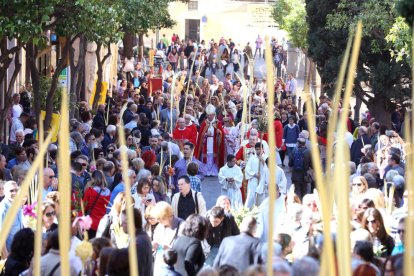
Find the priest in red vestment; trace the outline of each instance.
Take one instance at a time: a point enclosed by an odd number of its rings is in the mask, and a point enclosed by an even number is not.
[[[201,125],[200,130],[197,141],[197,145],[195,149],[195,158],[201,161],[205,165],[206,175],[209,176],[218,176],[218,171],[224,164],[225,157],[224,154],[225,145],[224,144],[224,131],[222,125],[216,118],[215,107],[210,104],[206,108],[206,112],[207,116]]]
[[[196,145],[197,139],[197,129],[195,128],[190,127],[186,127],[185,119],[180,117],[177,121],[177,127],[174,129],[173,134],[173,139],[178,141],[182,143],[183,144],[188,141],[192,143],[194,145]]]

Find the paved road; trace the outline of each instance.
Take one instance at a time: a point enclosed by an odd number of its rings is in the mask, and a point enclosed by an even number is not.
[[[221,190],[219,182],[217,177],[206,177],[203,182],[201,187],[203,195],[206,201],[207,209],[212,208],[215,204],[216,200],[221,194]],[[255,61],[254,76],[261,80],[266,74],[266,64],[264,59],[257,57]],[[291,182],[291,175],[286,166],[284,170],[288,181],[289,186]],[[220,80],[224,80],[225,78],[222,70],[218,70],[216,75]],[[303,80],[298,80],[298,86],[299,86],[298,90],[301,91],[303,86]],[[233,73],[233,66],[229,65],[226,72]],[[211,75],[209,70],[207,70],[206,78],[211,76]],[[285,162],[285,166],[288,161],[286,157]],[[243,68],[243,65],[240,67]]]
[[[204,181],[202,183],[201,187],[201,191],[206,201],[207,209],[211,209],[215,204],[217,199],[221,194],[221,188],[217,177],[205,177]],[[284,169],[288,181],[288,185],[290,185],[291,181],[291,175],[286,166]],[[287,164],[287,157],[285,160],[285,164]]]

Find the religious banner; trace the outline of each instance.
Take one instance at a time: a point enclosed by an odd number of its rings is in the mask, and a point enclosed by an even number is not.
[[[161,90],[162,92],[163,88],[163,83],[162,78],[150,78],[148,82],[148,87],[149,95],[151,96],[153,91]]]

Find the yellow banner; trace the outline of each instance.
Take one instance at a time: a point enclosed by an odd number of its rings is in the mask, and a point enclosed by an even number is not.
[[[100,98],[98,102],[98,106],[100,104],[105,104],[108,88],[108,83],[106,82],[102,82],[102,86]],[[92,106],[96,91],[96,84],[97,82],[95,81],[94,87],[92,91],[91,96],[89,99],[89,105]]]
[[[53,129],[51,141],[54,142],[58,141],[57,140],[57,136],[59,131],[60,126],[61,116],[60,114],[53,113],[52,116],[51,125],[51,129]],[[46,115],[46,111],[41,111],[41,116],[42,120],[44,120]],[[50,129],[49,130],[50,132]]]
[[[149,51],[149,65],[150,67],[154,66],[154,62],[155,50],[151,49]]]

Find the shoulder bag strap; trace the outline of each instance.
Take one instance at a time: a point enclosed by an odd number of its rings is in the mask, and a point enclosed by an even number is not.
[[[178,235],[179,230],[181,222],[182,221],[179,221],[176,229],[175,234],[173,238],[170,243],[170,245],[172,245]]]
[[[198,192],[195,192],[195,203],[196,207],[195,205],[196,209],[196,214],[199,214],[199,210],[198,199]]]
[[[59,268],[60,264],[60,262],[58,262],[53,268],[49,274],[49,276],[53,276],[53,275],[58,268]]]

